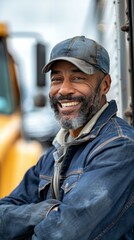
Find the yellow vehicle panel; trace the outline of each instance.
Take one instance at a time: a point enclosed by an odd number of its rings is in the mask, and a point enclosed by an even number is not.
[[[23,177],[23,176],[27,170],[29,168],[36,163],[39,157],[42,153],[42,148],[40,144],[36,141],[29,141],[29,142],[21,138],[20,133],[21,135],[21,120],[20,115],[19,113],[15,113],[11,115],[0,115],[0,198],[5,196],[9,194],[19,183]]]
[[[20,135],[21,121],[20,114],[16,113],[15,113],[11,115],[0,115],[0,162],[2,161],[5,156],[7,149],[9,149],[14,142],[19,136]]]
[[[23,139],[18,139],[10,149],[7,156],[4,160],[2,166],[1,175],[2,183],[1,181],[0,192],[0,197],[3,197],[10,193],[19,183],[22,179],[25,173],[31,166],[35,165],[39,157],[42,153],[42,149],[41,145],[37,142],[36,141],[32,141],[28,142]]]

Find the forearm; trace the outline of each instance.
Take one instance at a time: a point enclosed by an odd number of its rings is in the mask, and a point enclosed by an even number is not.
[[[10,239],[11,240],[17,237],[17,238],[22,237],[28,237],[33,234],[33,230],[35,226],[41,222],[47,215],[51,209],[58,205],[59,204],[57,200],[51,200],[45,201],[35,204],[27,204],[19,206],[11,205],[0,205],[0,239],[5,240]]]

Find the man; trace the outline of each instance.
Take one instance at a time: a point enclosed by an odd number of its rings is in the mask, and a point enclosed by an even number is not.
[[[109,240],[134,239],[133,227],[134,225],[134,176],[133,172],[134,166],[134,129],[121,119],[116,116],[117,108],[114,100],[107,102],[106,95],[110,88],[111,80],[109,73],[109,57],[107,52],[104,48],[94,41],[83,36],[78,36],[73,38],[65,40],[54,47],[51,54],[49,63],[43,69],[44,73],[51,71],[50,103],[61,126],[60,130],[53,142],[53,147],[47,152],[46,156],[42,156],[37,165],[28,170],[19,186],[8,196],[0,200],[0,240],[22,239],[43,240]]]

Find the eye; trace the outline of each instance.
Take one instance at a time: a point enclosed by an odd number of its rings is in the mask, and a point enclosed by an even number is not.
[[[85,77],[81,76],[77,76],[73,77],[72,81],[76,82],[80,82],[85,80]]]
[[[51,84],[61,83],[63,81],[61,77],[52,77],[51,80]]]

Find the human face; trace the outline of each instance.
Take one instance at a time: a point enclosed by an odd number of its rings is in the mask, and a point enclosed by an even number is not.
[[[101,107],[100,94],[100,86],[99,75],[98,73],[91,75],[86,74],[81,71],[75,66],[73,64],[66,61],[58,61],[53,64],[51,74],[50,100],[51,105],[55,112],[56,117],[60,123],[62,127],[69,130],[77,135],[83,127]],[[101,78],[102,80],[102,75]]]

